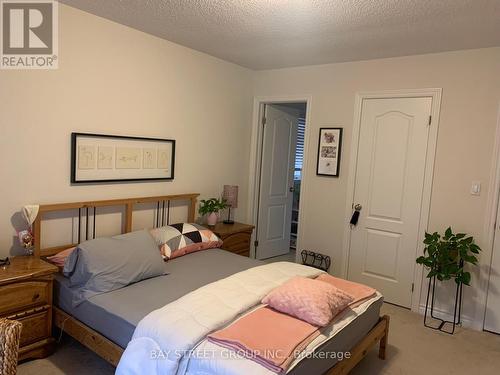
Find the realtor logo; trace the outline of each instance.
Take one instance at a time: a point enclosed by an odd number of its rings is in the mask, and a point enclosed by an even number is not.
[[[57,6],[57,0],[30,0],[26,1],[14,0],[0,0],[1,37],[0,68],[5,69],[58,69]]]

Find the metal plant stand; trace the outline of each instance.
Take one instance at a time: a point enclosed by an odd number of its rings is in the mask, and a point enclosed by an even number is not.
[[[429,282],[426,303],[424,319],[424,326],[429,328],[450,334],[454,334],[456,326],[461,324],[461,311],[463,288],[463,283],[458,283],[456,287],[455,301],[454,310],[453,321],[444,320],[434,316],[434,304],[435,294],[436,276],[429,278]],[[429,306],[429,300],[431,292],[432,288],[432,293],[430,311],[430,317],[436,321],[440,322],[438,326],[433,326],[428,324],[427,322]],[[447,322],[452,325],[451,331],[444,329]]]

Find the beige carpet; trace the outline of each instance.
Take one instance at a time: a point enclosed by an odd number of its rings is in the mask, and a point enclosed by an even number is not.
[[[391,321],[388,352],[388,357],[385,362],[378,359],[376,350],[372,350],[362,362],[352,371],[352,375],[369,374],[405,375],[420,374],[438,375],[445,374],[462,374],[487,375],[500,374],[500,336],[488,333],[461,329],[453,336],[424,328],[422,324],[422,317],[407,310],[386,304],[383,308],[383,313],[391,316]],[[24,363],[19,366],[18,375],[49,375],[69,374],[73,375],[88,374],[96,375],[101,374],[114,374],[114,368],[72,339],[64,337],[55,354],[48,358]]]
[[[279,256],[266,259],[263,260],[263,262],[267,263],[280,262],[282,261],[295,262],[296,256],[296,252],[292,250],[289,253]]]

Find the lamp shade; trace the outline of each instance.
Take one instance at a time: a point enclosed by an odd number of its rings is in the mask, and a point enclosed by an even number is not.
[[[238,204],[238,186],[234,185],[224,185],[223,192],[223,196],[222,196],[225,200],[228,206],[232,208],[237,208]]]
[[[30,227],[34,222],[38,214],[39,210],[39,206],[37,205],[27,205],[22,208],[22,214],[24,218]]]

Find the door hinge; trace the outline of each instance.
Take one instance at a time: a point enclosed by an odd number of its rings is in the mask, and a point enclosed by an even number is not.
[[[266,117],[263,117],[262,120],[262,125],[266,125],[267,119],[266,121]]]
[[[411,290],[413,294],[414,291],[414,283],[412,283],[412,285]]]
[[[429,120],[428,124],[430,127],[432,120],[432,116],[429,116]]]
[[[259,241],[257,240],[255,241],[254,242],[254,246],[257,247],[258,247],[259,243]]]

